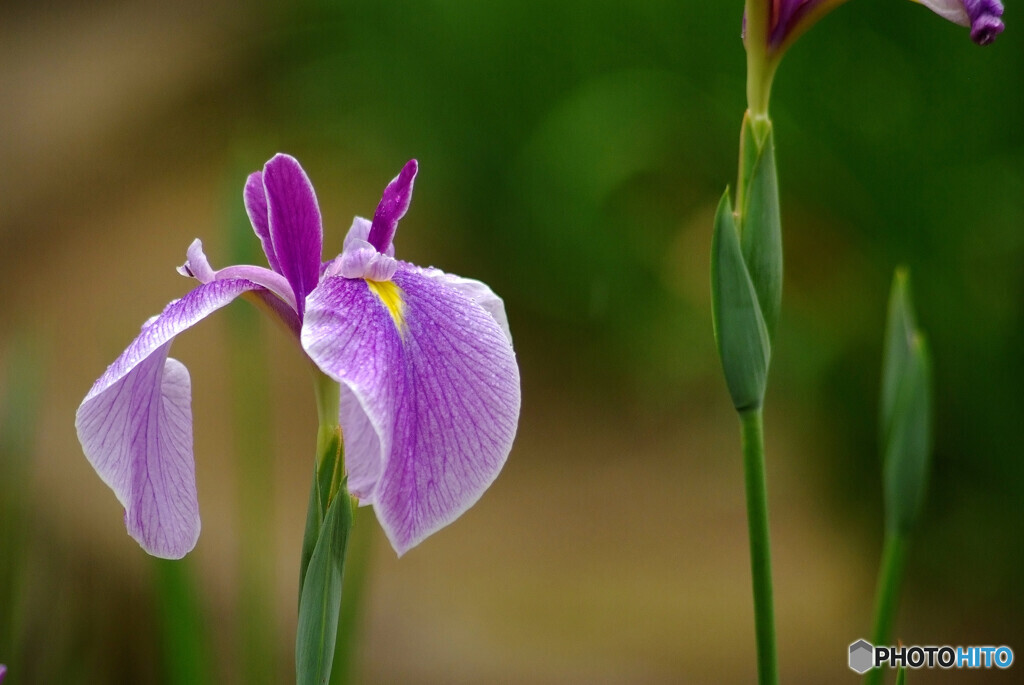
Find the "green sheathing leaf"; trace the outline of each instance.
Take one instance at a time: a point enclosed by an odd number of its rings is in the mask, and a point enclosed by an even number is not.
[[[336,642],[342,590],[343,570],[349,533],[352,522],[351,505],[343,484],[342,493],[330,503],[304,576],[300,598],[296,645],[296,673],[298,685],[326,685],[330,677]]]
[[[931,360],[926,341],[916,327],[907,274],[899,269],[895,276],[890,301],[884,353],[880,406],[881,447],[887,531],[904,536],[913,527],[924,500],[928,474],[931,446],[932,398]]]
[[[728,388],[736,409],[742,411],[760,407],[763,401],[771,349],[768,334],[753,285],[742,255],[730,201],[726,190],[719,205],[715,220],[711,265],[713,318],[716,339]]]
[[[743,122],[740,183],[745,187],[736,199],[741,211],[739,231],[742,253],[759,302],[769,336],[773,338],[781,308],[783,269],[783,260],[779,194],[772,129],[769,122],[763,137],[756,136],[748,115]]]

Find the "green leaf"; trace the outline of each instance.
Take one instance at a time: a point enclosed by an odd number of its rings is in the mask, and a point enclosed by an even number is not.
[[[323,522],[333,478],[336,476],[335,471],[339,466],[334,459],[317,460],[317,464],[325,463],[324,468],[314,470],[311,486],[302,546],[300,564],[299,597],[301,602],[302,590],[308,566],[318,540]],[[333,455],[339,453],[342,448],[341,435],[333,431],[321,446],[323,453]]]
[[[727,189],[720,202],[716,215],[711,257],[712,307],[715,335],[729,391],[736,409],[742,411],[760,407],[763,401],[771,352],[769,337],[754,288],[743,257]]]
[[[913,528],[925,498],[931,450],[932,394],[931,362],[927,342],[915,326],[906,272],[897,271],[890,302],[882,385],[881,412],[881,447],[883,463],[883,482],[887,529],[894,534],[905,535]]]
[[[773,338],[780,312],[782,296],[783,258],[779,195],[772,128],[769,122],[761,137],[755,132],[748,113],[744,119],[741,137],[741,171],[740,182],[743,186],[742,192],[738,192],[737,203],[740,209],[739,228],[742,253],[759,302],[769,337]]]
[[[895,685],[905,685],[906,675],[906,669],[901,666],[898,670]]]
[[[352,523],[351,505],[343,482],[341,493],[330,503],[307,567],[301,591],[296,642],[296,667],[297,685],[326,685],[330,677],[336,642],[342,590],[342,582],[347,543]]]
[[[324,516],[323,509],[321,504],[320,489],[316,469],[312,479],[301,551],[300,564],[299,593],[299,600],[301,605],[302,592],[308,567],[319,538]]]

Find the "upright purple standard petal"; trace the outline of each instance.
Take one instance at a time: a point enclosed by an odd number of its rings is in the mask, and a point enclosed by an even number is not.
[[[412,196],[414,180],[418,170],[418,162],[414,159],[409,161],[385,189],[381,200],[376,209],[367,240],[379,253],[386,253],[391,245],[398,223],[404,216],[408,210]]]
[[[262,171],[257,171],[248,176],[243,195],[246,211],[255,232],[260,241],[270,268],[276,272],[281,273],[280,267],[270,233],[268,209]]]
[[[352,491],[361,499],[373,503],[380,523],[399,555],[459,516],[480,497],[499,473],[510,450],[516,430],[520,405],[519,372],[509,337],[491,314],[459,289],[409,268],[400,268],[389,283],[329,277],[310,296],[302,334],[303,347],[322,370],[343,385],[342,422]]]
[[[151,555],[166,558],[181,558],[195,546],[200,528],[193,455],[189,373],[181,363],[167,356],[174,337],[245,292],[260,287],[246,280],[218,280],[199,286],[184,297],[168,305],[161,314],[147,322],[136,339],[94,384],[77,411],[76,428],[85,454],[103,481],[112,489],[125,510],[124,520],[129,533]]]
[[[303,314],[305,297],[318,285],[322,244],[321,217],[313,187],[299,163],[291,156],[279,154],[266,163],[263,173],[263,183],[267,199],[269,232],[280,273],[287,278],[294,292],[300,318]]]

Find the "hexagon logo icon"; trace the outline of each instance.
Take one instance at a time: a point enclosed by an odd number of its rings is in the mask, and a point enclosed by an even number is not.
[[[873,646],[865,640],[861,639],[849,645],[849,668],[862,675],[873,667]]]

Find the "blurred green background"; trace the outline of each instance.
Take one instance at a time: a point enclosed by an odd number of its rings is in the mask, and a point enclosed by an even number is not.
[[[370,516],[360,519],[369,575],[353,666],[358,683],[746,683],[754,680],[754,646],[738,430],[713,348],[708,280],[711,217],[724,185],[733,182],[745,86],[739,2],[546,0],[247,3],[225,1],[7,3],[0,5],[0,655],[12,683],[286,683],[291,677],[298,559],[314,442],[314,403],[303,361],[284,335],[238,304],[179,339],[172,353],[191,370],[202,537],[187,561],[169,565],[150,560],[124,532],[118,504],[82,457],[73,426],[77,403],[148,317],[191,286],[173,271],[196,236],[216,266],[260,258],[240,212],[243,179],[279,150],[299,157],[316,187],[325,221],[325,254],[336,254],[353,215],[371,215],[384,186],[411,156],[421,161],[415,199],[396,241],[401,258],[484,280],[505,298],[522,370],[524,415],[504,475],[466,516],[398,560]],[[785,682],[827,682],[847,676],[846,646],[868,633],[882,522],[875,421],[886,296],[894,266],[910,265],[921,326],[929,333],[936,366],[936,452],[924,523],[911,549],[904,599],[895,634],[909,644],[1005,644],[1024,651],[1024,398],[1024,115],[1022,38],[1010,9],[1007,32],[990,48],[975,48],[964,31],[910,2],[855,0],[801,38],[780,67],[773,99],[786,247],[785,296],[765,416],[781,672]],[[914,672],[915,682],[1013,682],[1013,672]]]

